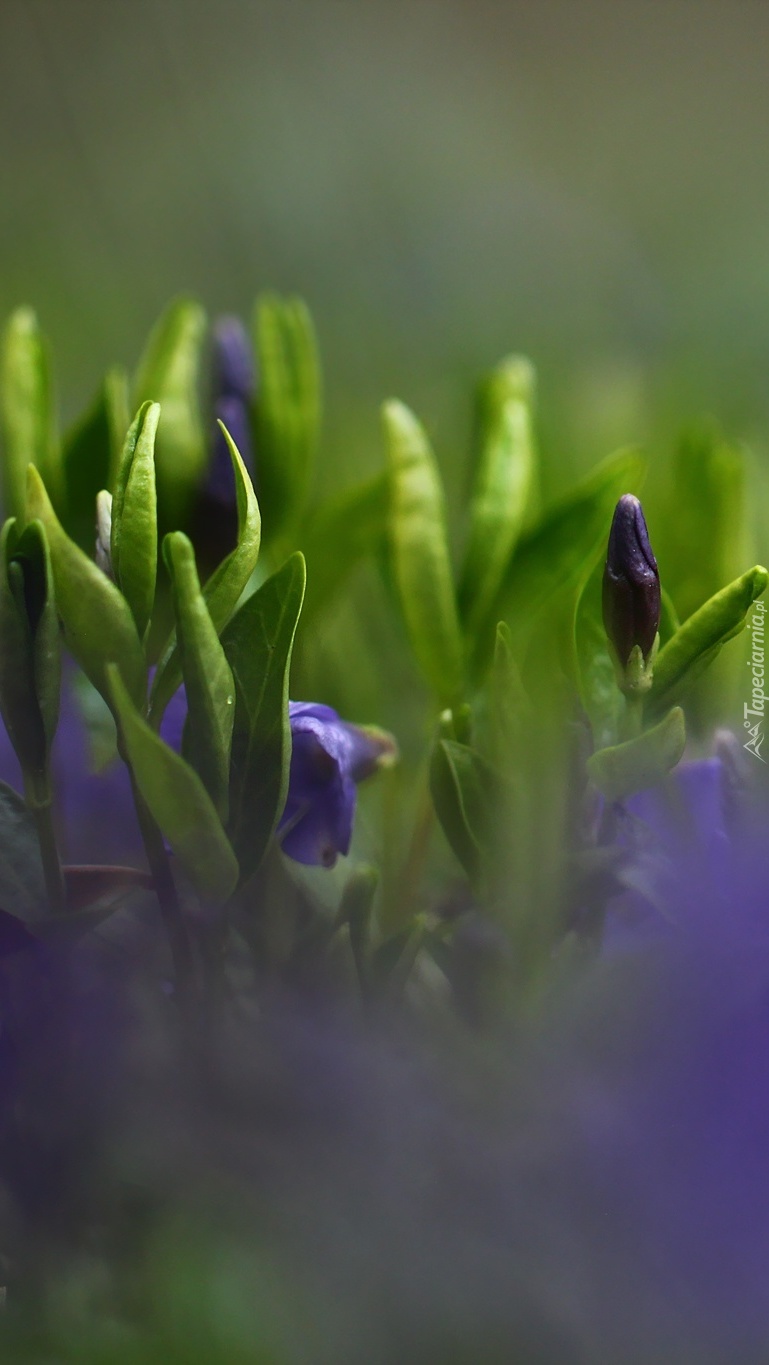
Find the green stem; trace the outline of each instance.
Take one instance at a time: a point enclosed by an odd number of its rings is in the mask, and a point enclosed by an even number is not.
[[[52,808],[50,800],[39,802],[28,794],[27,802],[35,821],[47,896],[52,913],[61,914],[66,907],[65,886],[52,817]]]
[[[625,706],[620,721],[620,730],[619,741],[624,742],[637,738],[642,732],[643,726],[643,718],[644,698],[642,694],[632,693],[625,693]]]
[[[181,1000],[188,1002],[192,996],[194,977],[194,959],[188,927],[185,921],[161,832],[140,793],[131,772],[132,789],[140,829],[150,870],[169,942],[174,968],[177,989]]]

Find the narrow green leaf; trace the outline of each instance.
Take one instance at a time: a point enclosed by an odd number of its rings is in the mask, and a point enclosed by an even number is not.
[[[616,737],[625,702],[618,685],[602,617],[602,584],[604,564],[601,558],[580,594],[576,607],[574,621],[574,641],[578,687],[581,701],[592,729],[595,746],[601,748],[612,743]]]
[[[241,877],[244,881],[257,869],[285,805],[291,750],[291,739],[288,712],[289,667],[295,632],[302,606],[306,576],[303,556],[297,552],[243,604],[222,633],[222,644],[235,681],[236,702],[230,787],[230,835],[241,865]]]
[[[195,300],[180,298],[173,301],[154,327],[139,365],[135,383],[134,400],[137,406],[148,400],[159,402],[163,413],[162,425],[158,433],[156,456],[159,500],[163,514],[161,520],[173,526],[184,519],[205,471],[207,456],[207,444],[200,412],[198,395],[206,321],[205,312]]]
[[[111,561],[115,580],[131,608],[140,638],[144,638],[150,619],[154,601],[157,571],[157,508],[155,462],[155,447],[161,410],[158,403],[146,402],[140,408],[127,434],[113,492],[111,530]]]
[[[657,714],[674,700],[700,675],[726,642],[741,631],[751,606],[766,589],[769,575],[762,566],[755,566],[712,597],[684,622],[659,653],[655,662],[653,684],[646,705],[650,714]]]
[[[489,680],[489,690],[491,733],[493,748],[499,766],[504,768],[515,758],[520,757],[521,739],[530,715],[530,705],[514,655],[511,633],[506,623],[500,622],[497,627],[493,662]]]
[[[99,491],[113,487],[129,421],[127,376],[122,369],[113,369],[106,376],[91,406],[64,437],[62,463],[66,488],[64,526],[66,531],[85,552],[92,553],[94,541],[95,501]]]
[[[48,903],[42,869],[35,821],[21,797],[6,784],[0,782],[0,907],[19,920],[32,924],[48,913]]]
[[[483,870],[483,854],[489,847],[494,810],[494,793],[497,782],[496,776],[488,764],[474,750],[453,740],[439,739],[433,749],[430,770],[430,787],[435,809],[449,844],[473,885],[478,886]]]
[[[660,625],[659,627],[660,643],[663,647],[672,637],[680,627],[680,620],[670,595],[662,586],[660,593],[661,604]]]
[[[381,548],[386,536],[389,489],[387,475],[381,473],[322,505],[312,516],[306,529],[303,546],[308,566],[307,592],[303,609],[303,627],[334,597],[358,563]]]
[[[108,665],[107,672],[111,701],[120,729],[125,752],[139,790],[154,820],[168,841],[201,898],[208,903],[223,904],[235,888],[238,878],[237,861],[212,801],[196,772],[183,758],[165,744],[142,718],[129,697],[116,666]]]
[[[684,712],[676,706],[655,726],[634,739],[618,745],[597,750],[588,760],[587,767],[589,775],[606,798],[611,801],[621,800],[633,793],[650,787],[663,780],[683,756],[686,740]]]
[[[265,526],[271,540],[281,534],[289,534],[294,530],[304,508],[310,488],[321,419],[321,373],[315,333],[308,309],[301,299],[264,296],[257,301],[255,317],[255,340],[259,363],[260,381],[256,406],[256,421],[260,493],[264,504]]]
[[[11,567],[14,553],[19,537],[17,518],[11,518],[4,524],[0,538],[0,708],[10,740],[24,770],[44,768],[46,747],[43,724],[34,690],[34,681],[31,632],[23,599],[23,583],[14,582]]]
[[[660,561],[666,565],[665,576],[682,619],[686,619],[726,582],[734,577],[749,553],[745,532],[745,464],[743,451],[728,444],[718,427],[712,420],[705,420],[685,432],[674,460],[671,503],[674,513],[660,522]]]
[[[393,399],[382,407],[390,477],[389,530],[397,588],[414,655],[442,707],[455,705],[463,690],[463,650],[447,540],[444,493],[435,459],[423,428],[405,405]]]
[[[261,533],[261,520],[259,507],[247,469],[232,439],[224,426],[220,424],[229,448],[235,476],[238,514],[238,544],[228,557],[221,563],[203,586],[203,595],[216,632],[220,635],[232,615],[258,561]],[[182,680],[181,665],[174,631],[162,655],[155,675],[150,701],[150,722],[158,727],[165,708]]]
[[[11,316],[4,335],[0,360],[0,421],[3,449],[3,494],[6,512],[23,517],[26,495],[26,470],[30,463],[37,466],[51,488],[56,502],[60,500],[61,492],[59,454],[51,362],[47,344],[40,331],[35,313],[24,306]]]
[[[510,357],[496,369],[483,386],[480,402],[480,453],[470,508],[470,533],[458,595],[461,610],[468,631],[472,634],[477,622],[483,620],[498,590],[506,566],[518,540],[528,508],[534,469],[534,449],[531,406],[534,370],[522,357]]]
[[[138,706],[143,704],[146,685],[146,670],[143,651],[130,608],[119,590],[65,533],[52,507],[42,480],[36,469],[30,465],[28,473],[28,517],[39,519],[44,525],[48,539],[58,613],[62,620],[70,649],[97,690],[109,701],[105,666],[111,662],[117,663],[129,693]]]
[[[481,669],[488,659],[497,622],[502,619],[508,622],[514,634],[530,625],[533,618],[559,590],[578,586],[604,548],[616,503],[620,495],[641,485],[645,467],[640,457],[632,452],[621,452],[600,465],[563,499],[547,511],[537,527],[523,535],[505,571],[485,627],[478,632],[475,664]]]
[[[188,707],[188,727],[191,760],[210,795],[221,819],[227,820],[229,771],[235,700],[233,677],[201,591],[197,573],[193,545],[182,532],[168,534],[164,541],[164,556],[172,582],[177,634]]]

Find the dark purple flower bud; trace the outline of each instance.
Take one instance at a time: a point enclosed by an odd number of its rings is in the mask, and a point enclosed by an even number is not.
[[[639,648],[644,661],[648,659],[656,641],[660,619],[660,584],[657,563],[651,548],[642,507],[636,496],[625,494],[617,502],[609,538],[607,557],[603,580],[603,622],[621,668],[625,668],[635,647]]]
[[[396,757],[396,746],[391,736],[374,728],[363,728],[343,721],[333,709],[323,704],[294,702],[289,705],[292,740],[292,753],[288,796],[278,832],[284,852],[294,860],[311,865],[333,866],[339,854],[346,855],[350,847],[356,803],[356,784]]]

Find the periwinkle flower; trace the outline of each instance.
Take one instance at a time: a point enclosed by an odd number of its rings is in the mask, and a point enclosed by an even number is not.
[[[215,324],[213,334],[213,355],[212,359],[214,416],[225,424],[247,467],[253,469],[250,409],[256,386],[255,362],[250,341],[244,326],[236,316],[222,316]],[[205,492],[207,496],[225,506],[233,505],[234,489],[230,456],[224,437],[217,423],[213,433],[213,451]]]
[[[646,690],[651,682],[651,669],[657,646],[661,606],[660,582],[657,563],[651,547],[643,511],[639,499],[626,493],[618,501],[611,526],[603,583],[603,619],[607,635],[615,655],[621,687],[628,691]]]
[[[347,855],[350,846],[356,803],[356,785],[378,768],[394,760],[396,752],[392,737],[378,729],[360,727],[343,721],[332,707],[318,703],[292,702],[289,707],[292,742],[292,753],[288,796],[278,832],[284,852],[299,863],[332,867],[339,855]]]
[[[234,479],[230,452],[219,422],[223,422],[252,476],[254,471],[251,419],[251,408],[256,386],[256,374],[254,354],[246,329],[236,316],[222,316],[214,325],[211,365],[212,395],[211,456],[206,480],[199,494],[192,533],[200,561],[205,572],[209,572],[232,550],[237,538],[237,511]]]

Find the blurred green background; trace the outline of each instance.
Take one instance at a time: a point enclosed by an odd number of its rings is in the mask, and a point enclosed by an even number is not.
[[[621,442],[641,440],[662,459],[684,419],[708,409],[761,453],[769,430],[769,178],[767,171],[769,8],[762,0],[543,0],[507,3],[490,0],[272,0],[4,0],[0,7],[1,311],[32,301],[54,343],[65,415],[84,404],[108,361],[134,362],[149,327],[169,296],[182,289],[198,293],[211,311],[249,311],[255,291],[266,286],[304,293],[316,317],[326,360],[328,417],[324,474],[334,487],[381,462],[378,401],[395,392],[420,411],[461,488],[459,461],[469,430],[469,382],[506,350],[525,350],[540,368],[540,433],[556,485]]]

